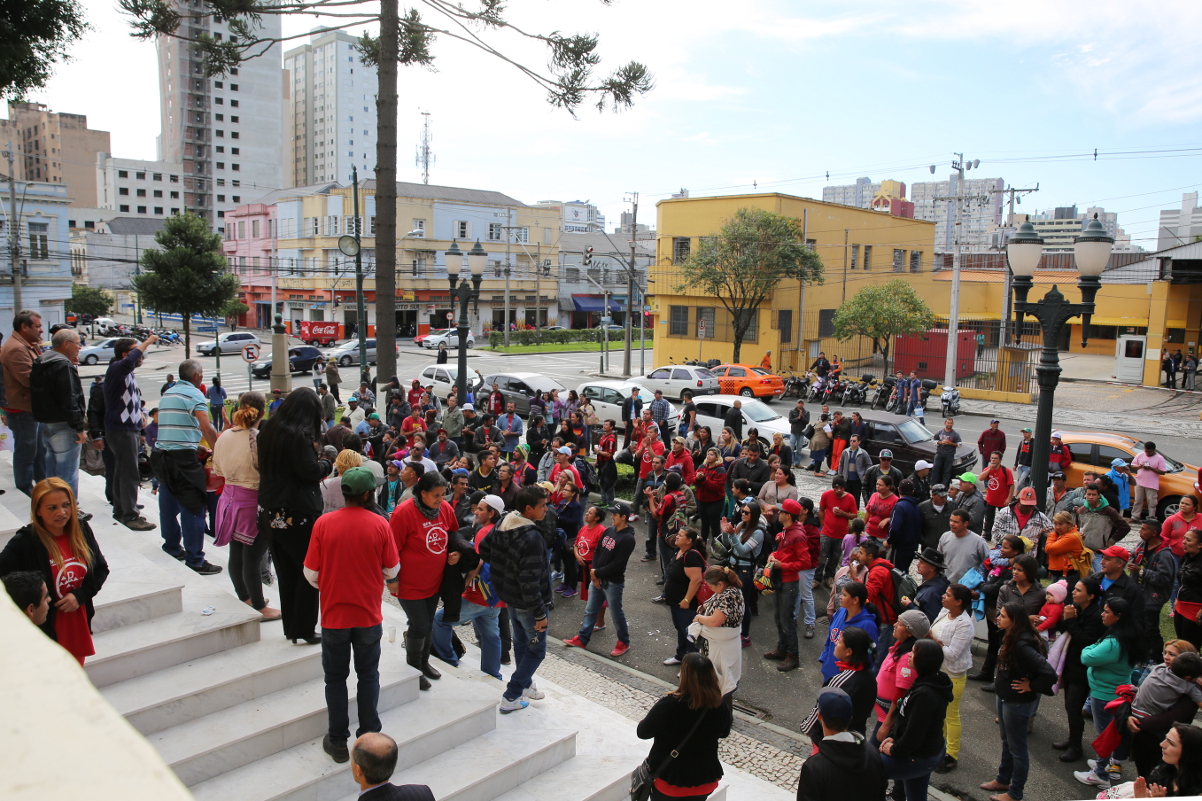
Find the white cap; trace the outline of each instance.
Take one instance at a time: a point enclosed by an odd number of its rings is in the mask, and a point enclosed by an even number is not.
[[[486,504],[495,510],[500,514],[504,514],[504,501],[498,496],[494,494],[488,494],[482,499]]]
[[[463,405],[463,410],[470,410],[474,411],[474,405],[471,403],[467,403]]]
[[[960,489],[960,480],[954,478],[949,481],[949,489],[953,488]]]
[[[572,450],[566,446],[562,446],[558,448],[557,447],[556,451],[561,454],[567,455],[571,455]]]
[[[915,465],[915,470],[929,469],[933,468],[933,464],[924,460],[919,460]]]
[[[1051,435],[1052,438],[1061,439],[1063,438],[1062,433],[1061,431],[1053,431]]]

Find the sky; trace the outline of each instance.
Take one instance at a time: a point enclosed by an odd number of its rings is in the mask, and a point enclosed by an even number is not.
[[[654,223],[655,203],[684,188],[693,196],[768,191],[820,198],[823,185],[852,183],[857,176],[913,182],[946,178],[956,152],[981,163],[968,177],[1003,178],[1013,187],[1040,187],[1017,210],[1026,212],[1076,204],[1114,210],[1135,244],[1155,250],[1158,209],[1179,207],[1182,192],[1202,189],[1202,51],[1194,40],[1202,25],[1202,4],[1183,0],[1160,3],[1155,9],[1122,0],[1097,0],[1085,6],[1018,0],[1002,5],[971,0],[913,0],[906,3],[746,0],[741,2],[642,0],[510,0],[507,13],[514,24],[528,31],[594,32],[600,35],[601,75],[632,59],[648,65],[656,85],[629,110],[600,112],[583,105],[575,117],[547,105],[544,91],[515,68],[446,36],[433,43],[436,70],[401,68],[398,178],[421,181],[414,159],[424,111],[430,112],[435,157],[430,183],[501,191],[528,203],[548,199],[590,201],[600,207],[612,229],[633,192],[640,193],[639,221]],[[57,111],[87,114],[90,127],[110,131],[114,156],[153,159],[159,126],[157,66],[153,44],[135,41],[114,0],[84,0],[90,32],[35,100]],[[504,30],[482,34],[507,56],[536,70],[546,63],[543,46]],[[323,19],[287,17],[284,35],[304,34]],[[428,23],[446,23],[419,2]]]

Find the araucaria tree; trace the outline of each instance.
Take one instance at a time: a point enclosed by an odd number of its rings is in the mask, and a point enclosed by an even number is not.
[[[914,334],[928,330],[934,324],[934,314],[906,280],[895,279],[881,285],[865,287],[838,308],[833,319],[835,339],[845,341],[857,336],[867,337],[873,341],[875,347],[884,356],[884,373],[889,373],[891,345],[896,337]]]
[[[193,214],[184,214],[167,218],[163,228],[154,237],[160,248],[143,251],[142,260],[143,274],[133,277],[132,282],[144,306],[158,312],[182,315],[185,340],[185,358],[190,358],[190,324],[192,315],[216,316],[236,297],[241,283],[238,277],[228,272],[227,260],[221,252],[221,236],[211,233],[205,220]]]
[[[265,15],[294,15],[333,19],[326,31],[379,22],[378,35],[365,34],[358,44],[366,62],[378,66],[375,257],[376,269],[378,375],[395,375],[397,92],[398,65],[413,65],[433,69],[435,60],[431,47],[437,36],[468,45],[507,63],[547,92],[548,103],[572,113],[587,100],[599,109],[628,107],[654,84],[646,66],[632,61],[603,76],[595,74],[600,59],[596,34],[535,33],[516,26],[507,20],[504,0],[476,0],[471,5],[447,0],[418,0],[402,14],[397,0],[202,0],[187,5],[174,0],[118,0],[121,7],[133,17],[134,36],[144,39],[167,36],[189,39],[179,32],[193,23],[212,18],[227,22],[231,35],[221,40],[206,33],[193,41],[203,61],[206,77],[223,75],[238,64],[267,52],[272,44],[311,36],[308,32],[278,39],[264,38],[259,21]],[[535,41],[547,47],[547,66],[542,69],[528,67],[504,52],[498,39],[505,33],[515,42]],[[420,8],[429,13],[430,19],[423,17]]]
[[[680,266],[682,282],[673,288],[675,292],[699,291],[716,297],[731,316],[734,346],[733,361],[740,362],[742,343],[761,305],[786,278],[821,283],[823,279],[823,265],[815,250],[805,244],[800,222],[796,219],[757,208],[742,208],[730,219],[726,220],[717,235],[700,238],[698,246]]]

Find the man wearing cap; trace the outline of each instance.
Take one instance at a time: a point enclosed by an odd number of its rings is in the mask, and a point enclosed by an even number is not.
[[[919,503],[919,510],[922,517],[923,532],[921,540],[923,548],[937,548],[940,539],[945,532],[949,530],[949,519],[953,507],[948,503],[947,488],[940,483],[930,487],[929,498]]]
[[[344,414],[344,419],[348,419],[351,426],[352,432],[356,430],[360,424],[366,420],[366,412],[360,408],[358,399],[353,397],[347,400],[347,410]],[[277,390],[272,392],[279,392]]]
[[[790,498],[782,502],[778,515],[783,530],[776,536],[775,549],[767,556],[767,569],[780,568],[780,584],[776,589],[776,623],[778,638],[775,650],[763,654],[765,658],[780,661],[776,669],[781,672],[788,672],[799,667],[797,617],[800,605],[800,580],[804,572],[814,568],[803,524],[802,507],[798,501]],[[806,616],[813,613],[807,608]],[[812,636],[812,631],[807,631],[808,636]]]
[[[516,413],[516,404],[510,400],[507,404],[505,413],[499,416],[497,427],[502,435],[501,450],[506,460],[511,459],[516,446],[520,443],[523,432],[523,424],[521,419]]]
[[[911,606],[922,611],[933,625],[942,607],[942,596],[951,583],[944,574],[946,570],[946,562],[936,548],[925,548],[918,556],[917,571],[922,580],[911,602]]]
[[[367,383],[361,383],[359,389],[351,395],[351,399],[357,400],[360,407],[367,413],[374,411],[375,401],[375,395],[370,389]]]
[[[1098,576],[1103,594],[1102,602],[1106,603],[1115,598],[1122,598],[1127,602],[1129,613],[1139,624],[1141,630],[1147,637],[1147,632],[1143,631],[1145,623],[1144,601],[1143,592],[1134,579],[1126,572],[1130,557],[1129,551],[1116,543],[1100,551],[1101,561],[1101,571]]]
[[[925,500],[930,497],[931,486],[929,478],[933,464],[924,460],[918,460],[915,464],[915,470],[908,478],[915,487],[915,491],[914,495],[920,502]]]
[[[382,730],[377,710],[380,685],[379,664],[382,629],[381,597],[385,582],[395,592],[400,564],[398,552],[387,521],[367,509],[373,504],[376,485],[372,473],[360,466],[346,470],[340,478],[345,507],[321,516],[315,521],[304,563],[304,574],[309,583],[320,590],[322,637],[322,663],[325,676],[325,694],[328,710],[328,728],[322,747],[337,763],[349,760],[347,744],[350,735],[347,684],[353,654],[357,680],[358,735]]]
[[[1146,518],[1141,524],[1139,534],[1141,542],[1137,546],[1128,566],[1128,572],[1142,591],[1144,615],[1144,632],[1148,647],[1148,658],[1154,661],[1163,650],[1163,639],[1159,629],[1160,614],[1163,606],[1169,600],[1177,575],[1177,564],[1171,549],[1161,537],[1161,523],[1154,518]]]
[[[903,473],[893,464],[893,455],[891,449],[882,449],[878,455],[880,461],[878,465],[874,465],[869,468],[864,476],[863,485],[860,497],[865,505],[875,490],[877,480],[883,476],[889,476],[892,480],[892,486],[896,489],[900,488],[903,478]]]
[[[1027,485],[1031,468],[1031,463],[1033,452],[1033,443],[1032,428],[1025,427],[1021,429],[1022,437],[1016,448],[1014,467],[1017,488],[1021,488]]]
[[[624,425],[624,437],[623,448],[629,449],[634,438],[635,426],[642,413],[642,399],[637,388],[630,388],[621,405],[621,419]],[[617,393],[622,394],[620,388]]]
[[[446,408],[441,425],[446,432],[448,439],[455,444],[457,453],[462,450],[463,444],[462,432],[464,427],[465,421],[463,410],[459,409],[458,399],[453,394],[446,399]]]
[[[997,448],[988,454],[986,467],[980,472],[979,479],[985,485],[985,511],[982,535],[989,542],[998,510],[1008,507],[1013,500],[1015,488],[1014,476],[1011,470],[1002,464],[1003,450]]]
[[[801,769],[797,793],[797,801],[885,801],[888,778],[879,752],[866,743],[863,735],[848,729],[853,716],[853,701],[843,689],[828,688],[821,691],[817,700],[817,712],[823,735],[815,750],[804,762]]]
[[[1114,485],[1117,493],[1118,503],[1118,510],[1125,515],[1131,507],[1131,496],[1130,483],[1131,475],[1126,461],[1121,458],[1114,458],[1111,463],[1111,469],[1104,474]]]
[[[1049,463],[1047,467],[1049,474],[1055,472],[1067,472],[1072,463],[1073,459],[1069,446],[1062,441],[1062,433],[1054,430],[1051,435],[1051,442],[1049,454]]]
[[[837,468],[837,474],[845,479],[848,492],[858,499],[864,499],[864,485],[874,489],[876,483],[867,484],[866,479],[869,470],[873,467],[871,456],[862,448],[859,436],[852,434],[849,439],[848,445],[838,457]]]
[[[670,438],[669,419],[672,409],[671,405],[668,401],[664,399],[662,390],[657,389],[654,394],[654,398],[651,402],[649,406],[653,421],[656,423],[660,430],[660,436],[662,441],[667,442]]]
[[[1067,487],[1066,475],[1062,472],[1056,472],[1049,476],[1050,483],[1048,487],[1045,505],[1045,513],[1047,517],[1052,518],[1060,511],[1072,511],[1073,503],[1075,499],[1074,495]]]
[[[666,458],[665,467],[670,470],[675,466],[679,468],[684,484],[691,485],[695,482],[696,469],[691,454],[685,446],[686,442],[684,437],[678,436],[672,439],[671,449]]]
[[[947,576],[950,583],[958,583],[966,572],[981,565],[989,552],[988,545],[980,536],[970,530],[968,514],[959,508],[951,512],[949,523],[949,529],[940,539],[937,549],[944,558],[947,568]]]
[[[962,440],[960,434],[954,430],[954,420],[948,416],[945,420],[943,428],[935,434],[936,444],[936,453],[931,480],[934,483],[949,484],[955,461],[957,448]]]
[[[992,418],[987,429],[981,433],[978,439],[978,450],[983,462],[987,462],[994,451],[999,451],[1004,455],[1006,448],[1006,436],[1000,429],[1000,420]]]
[[[455,442],[450,439],[448,430],[444,427],[437,430],[436,435],[436,440],[429,448],[429,457],[440,470],[449,462],[457,460],[459,456],[459,450]]]
[[[959,492],[955,499],[955,508],[963,510],[970,515],[970,528],[978,532],[982,530],[985,514],[985,498],[977,488],[978,479],[974,473],[966,472],[959,477]]]
[[[357,425],[354,431],[366,440],[378,435],[382,436],[383,431],[376,431],[383,428],[383,422],[381,417],[378,413],[373,411],[367,414],[363,422]]]
[[[638,471],[638,479],[633,497],[632,520],[638,520],[638,513],[644,496],[645,482],[646,477],[651,472],[654,456],[664,455],[664,446],[658,437],[658,428],[652,426],[638,445],[633,454],[634,461]],[[655,553],[651,551],[649,556],[654,557]]]
[[[1098,483],[1086,486],[1082,503],[1073,509],[1078,529],[1081,534],[1084,546],[1095,553],[1093,568],[1095,573],[1101,569],[1103,561],[1101,554],[1107,547],[1120,541],[1130,532],[1130,524],[1120,513],[1103,498]]]
[[[461,452],[475,453],[479,450],[475,441],[475,430],[481,423],[481,418],[477,413],[473,404],[469,402],[464,404],[462,411],[463,423],[461,434],[462,443],[456,443],[461,445]]]
[[[571,474],[574,483],[578,490],[583,490],[583,482],[576,467],[571,463],[572,457],[572,449],[564,444],[555,450],[555,464],[549,473],[548,480],[554,485],[558,484],[561,474],[567,472]]]
[[[635,530],[629,525],[630,506],[621,500],[614,502],[611,509],[612,523],[600,536],[593,557],[591,569],[593,591],[589,595],[580,631],[574,636],[563,641],[566,646],[587,648],[603,604],[607,604],[616,629],[616,642],[610,656],[620,657],[630,649],[630,638],[622,603],[626,569],[636,544]]]
[[[1030,487],[1024,487],[1018,494],[1014,502],[997,511],[991,534],[987,541],[999,546],[1005,537],[1012,535],[1028,539],[1035,546],[1031,552],[1034,556],[1042,553],[1048,536],[1053,532],[1053,524],[1051,519],[1037,509],[1037,500],[1034,489]]]
[[[1131,515],[1133,522],[1138,520],[1142,517],[1146,505],[1149,517],[1157,514],[1160,477],[1167,472],[1167,464],[1163,456],[1158,453],[1154,442],[1149,441],[1144,443],[1144,451],[1135,456],[1131,463],[1131,467],[1135,472],[1135,495]]]
[[[386,515],[391,515],[392,511],[402,500],[402,493],[410,487],[402,478],[402,470],[405,466],[403,462],[396,460],[388,462],[386,469],[385,484],[380,487],[377,499],[377,503]]]
[[[275,388],[272,392],[272,399],[268,405],[268,414],[274,413],[282,403],[283,401],[281,390]]]

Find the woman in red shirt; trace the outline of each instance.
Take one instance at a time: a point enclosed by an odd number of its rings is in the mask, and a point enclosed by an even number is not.
[[[431,688],[428,679],[439,679],[442,675],[430,665],[432,623],[438,606],[440,588],[445,568],[458,562],[459,554],[454,548],[448,548],[449,541],[459,527],[452,508],[444,499],[447,487],[446,480],[435,470],[423,474],[414,487],[413,497],[398,506],[391,516],[390,523],[400,559],[399,583],[394,591],[408,619],[408,629],[405,635],[406,663],[422,672],[418,685],[424,690]]]
[[[695,489],[700,520],[700,533],[704,541],[708,542],[716,538],[720,532],[720,525],[726,494],[726,469],[719,448],[712,447],[706,452],[705,461],[695,474]]]
[[[584,524],[579,530],[574,542],[574,552],[576,560],[580,567],[580,600],[588,601],[588,592],[591,585],[591,566],[598,542],[606,529],[604,522],[604,514],[595,506],[590,506],[584,514]],[[604,617],[606,605],[602,605],[593,632],[604,629]]]
[[[109,569],[89,526],[78,519],[75,499],[69,485],[59,477],[44,479],[34,487],[31,497],[32,519],[30,524],[18,530],[0,554],[0,576],[19,571],[35,572],[43,576],[52,602],[42,630],[74,656],[82,666],[86,657],[95,654],[90,626],[94,613],[93,599],[108,578]]]
[[[866,534],[882,541],[886,540],[888,536],[888,528],[893,510],[897,503],[899,497],[895,494],[892,478],[888,476],[881,476],[876,482],[876,489],[866,505],[867,521]]]

